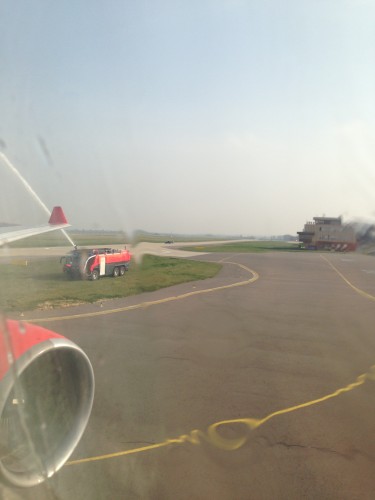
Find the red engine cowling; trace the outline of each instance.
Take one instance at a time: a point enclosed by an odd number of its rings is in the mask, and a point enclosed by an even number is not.
[[[26,487],[38,484],[52,475],[64,465],[78,443],[86,427],[91,411],[94,395],[94,376],[91,364],[87,356],[77,345],[54,332],[32,324],[3,319],[0,323],[0,473],[3,479],[16,486]]]

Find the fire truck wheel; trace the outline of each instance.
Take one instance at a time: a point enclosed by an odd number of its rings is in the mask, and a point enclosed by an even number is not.
[[[118,267],[115,267],[113,270],[113,275],[114,277],[118,277],[120,273],[120,271]]]
[[[91,274],[91,279],[94,280],[98,280],[99,278],[99,271],[96,269],[94,269]]]
[[[122,277],[125,273],[125,266],[121,266],[120,269],[120,274]]]

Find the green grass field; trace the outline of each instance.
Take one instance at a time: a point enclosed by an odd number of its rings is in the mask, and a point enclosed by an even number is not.
[[[224,252],[247,253],[256,253],[274,251],[301,251],[298,245],[281,241],[246,241],[242,242],[230,242],[218,245],[212,244],[191,246],[181,247],[182,250],[185,250],[201,252],[218,252],[220,253]]]
[[[8,313],[69,306],[81,303],[91,303],[99,300],[123,297],[162,288],[181,283],[214,277],[221,268],[220,264],[185,260],[186,259],[169,258],[146,255],[139,266],[132,262],[130,269],[123,277],[114,278],[110,277],[102,278],[95,282],[90,281],[70,280],[62,273],[62,266],[57,258],[48,258],[31,260],[26,266],[22,264],[22,260],[14,261],[14,264],[0,264],[0,310]]]
[[[124,233],[119,232],[91,231],[80,231],[68,230],[67,232],[70,237],[77,246],[97,246],[135,244],[142,242],[162,243],[169,240],[183,243],[187,241],[208,241],[216,238],[212,236],[202,235],[175,235],[173,236],[165,234],[137,232],[132,239]],[[60,231],[54,231],[16,241],[9,244],[9,247],[16,248],[52,247],[61,246],[72,246]]]

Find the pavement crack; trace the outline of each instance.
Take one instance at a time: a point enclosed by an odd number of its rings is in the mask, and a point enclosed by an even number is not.
[[[346,459],[352,459],[353,457],[346,453],[340,452],[336,450],[330,448],[324,447],[319,447],[307,445],[298,444],[283,442],[285,441],[279,441],[274,444],[280,446],[282,446],[288,448],[299,448],[308,450],[312,450],[319,451],[319,452],[333,454],[338,455]]]
[[[358,456],[360,456],[371,462],[375,462],[375,457],[368,453],[360,450],[356,448],[351,448],[344,452],[336,450],[331,448],[325,447],[321,447],[296,443],[289,443],[285,441],[280,441],[272,442],[263,435],[262,440],[266,441],[267,445],[270,447],[276,446],[280,446],[284,447],[288,449],[294,448],[298,448],[306,450],[313,450],[322,453],[334,454],[343,458],[346,460],[354,460]]]
[[[161,356],[157,359],[168,359],[179,360],[190,361],[189,358],[180,357],[174,356]]]

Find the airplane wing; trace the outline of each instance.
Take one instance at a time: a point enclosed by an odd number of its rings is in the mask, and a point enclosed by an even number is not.
[[[63,229],[70,226],[67,222],[65,215],[61,207],[54,207],[47,225],[32,227],[25,227],[19,226],[0,228],[0,246],[15,241],[32,236],[60,229]]]

